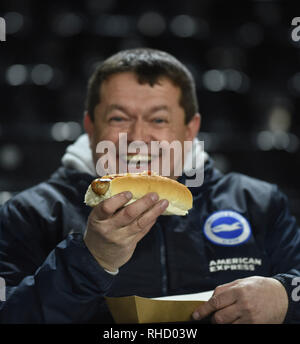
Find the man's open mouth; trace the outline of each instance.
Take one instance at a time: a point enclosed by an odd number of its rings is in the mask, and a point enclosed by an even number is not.
[[[144,163],[149,163],[153,160],[159,157],[158,155],[152,155],[134,154],[128,154],[126,155],[121,155],[120,158],[123,162],[130,163],[128,162],[137,163],[137,162]]]
[[[156,159],[159,158],[159,155],[151,156],[153,155],[133,154],[126,154],[128,155],[124,155],[120,156],[120,162],[127,166],[132,166],[134,169],[134,167],[138,169],[143,168],[146,170],[150,170],[152,166],[151,163],[152,162]]]
[[[145,155],[137,154],[135,155],[127,155],[124,157],[127,163],[131,162],[134,163],[139,163],[137,162],[144,163],[148,163],[152,160],[150,155]]]

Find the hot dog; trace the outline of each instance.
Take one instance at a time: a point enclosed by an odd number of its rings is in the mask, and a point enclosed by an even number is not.
[[[169,206],[162,215],[178,215],[183,216],[187,214],[189,209],[191,209],[193,204],[193,198],[189,189],[184,185],[172,179],[147,172],[143,173],[131,173],[108,175],[93,180],[89,186],[85,195],[85,204],[92,207],[96,206],[102,201],[124,191],[130,191],[134,197],[125,205],[127,205],[139,199],[149,192],[156,192],[160,199],[167,199],[169,202]]]

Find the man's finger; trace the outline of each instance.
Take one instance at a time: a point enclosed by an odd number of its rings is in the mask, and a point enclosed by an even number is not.
[[[237,304],[237,302],[233,303],[233,304],[216,311],[213,315],[211,319],[212,323],[221,324],[231,324],[239,320],[241,315],[241,313],[239,308]]]
[[[152,208],[147,211],[141,216],[134,221],[134,223],[126,228],[128,235],[137,235],[136,239],[138,241],[148,232],[155,222],[158,216],[160,216],[165,210],[168,206],[169,202],[166,200],[161,200],[155,204]]]
[[[121,228],[126,226],[132,223],[146,211],[152,207],[157,202],[159,198],[157,194],[155,193],[149,193],[132,203],[128,205],[122,209],[115,215],[111,224],[112,227],[117,228]]]
[[[156,204],[154,205],[150,211],[148,211],[145,213],[139,218],[138,218],[136,222],[138,227],[140,228],[144,228],[145,227],[151,223],[159,216],[165,211],[169,204],[169,202],[168,201],[164,199],[165,200],[161,200]]]
[[[206,302],[202,304],[196,309],[192,315],[195,320],[199,320],[205,318],[215,312],[236,302],[236,296],[233,288],[224,289],[223,290],[221,286],[216,288],[214,293],[212,297]]]
[[[93,210],[93,212],[96,212],[97,216],[96,216],[99,221],[106,219],[112,216],[116,211],[124,206],[132,197],[132,193],[128,191],[127,191],[115,195],[110,198],[103,201],[96,206]]]
[[[216,308],[215,304],[216,302],[215,300],[215,296],[212,296],[208,301],[204,303],[194,311],[192,315],[195,320],[198,320],[203,319],[207,317],[218,309]]]

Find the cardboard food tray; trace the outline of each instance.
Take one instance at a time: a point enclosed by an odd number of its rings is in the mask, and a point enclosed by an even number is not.
[[[134,295],[133,296],[117,297],[106,297],[106,301],[112,315],[116,323],[141,323],[186,322],[192,320],[191,315],[196,308],[202,303],[206,302],[210,298],[214,291],[209,291],[207,292],[199,293],[156,298],[146,298]]]

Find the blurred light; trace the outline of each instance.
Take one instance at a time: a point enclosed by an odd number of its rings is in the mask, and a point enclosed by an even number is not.
[[[227,69],[221,70],[213,69],[206,71],[203,75],[203,84],[205,88],[211,91],[216,92],[224,90],[235,91],[233,92],[243,93],[248,91],[249,87],[249,79],[244,73],[234,69]]]
[[[76,139],[81,133],[81,126],[76,122],[57,122],[52,126],[51,130],[51,134],[52,136],[55,141],[63,141],[67,140],[72,141]]]
[[[277,149],[282,150],[286,150],[288,147],[290,142],[289,135],[285,132],[274,132],[273,135],[273,140],[274,148]]]
[[[206,71],[203,75],[203,84],[205,88],[211,91],[216,92],[223,90],[226,84],[226,82],[225,77],[223,72],[219,70],[214,69],[212,70]]]
[[[20,64],[16,64],[9,67],[6,72],[6,79],[8,83],[9,84],[13,86],[17,86],[22,84],[26,81],[28,72],[25,66]]]
[[[298,150],[299,146],[299,140],[297,136],[293,134],[279,131],[277,132],[265,131],[261,131],[257,136],[257,142],[258,148],[264,151],[268,151],[274,149],[280,150],[284,150],[290,153],[296,152]]]
[[[269,115],[268,126],[270,130],[275,132],[278,131],[287,131],[290,129],[291,123],[291,114],[287,108],[283,106],[279,105],[276,105],[272,107],[272,108]]]
[[[53,68],[46,64],[39,64],[35,66],[34,66],[31,72],[31,76],[33,83],[35,83],[37,85],[45,85],[49,83],[52,80],[53,76]]]
[[[248,22],[250,23],[246,23],[239,28],[237,35],[239,41],[244,45],[248,47],[254,47],[258,45],[263,41],[264,37],[264,33],[262,28],[259,24],[252,22]]]
[[[249,85],[249,81],[247,76],[243,73],[237,70],[231,69],[227,69],[223,71],[226,81],[226,89],[229,90],[237,92],[243,92],[241,93],[248,91]]]
[[[1,191],[0,194],[0,205],[3,205],[5,203],[13,196],[11,192],[5,191]]]
[[[186,37],[190,37],[196,34],[197,30],[197,24],[195,20],[195,19],[188,15],[179,15],[175,17],[174,17],[170,25],[171,31],[176,35],[184,38]]]
[[[52,25],[53,29],[53,31],[62,36],[69,37],[67,36],[72,36],[78,34],[82,29],[83,23],[82,25],[82,20],[79,15],[72,13],[64,13],[66,14],[61,14],[56,18],[55,19]]]
[[[260,150],[267,151],[272,149],[273,145],[273,137],[272,132],[266,131],[261,131],[257,136],[257,144]]]
[[[4,17],[6,24],[6,33],[9,34],[14,34],[21,30],[23,26],[24,22],[24,18],[22,14],[15,12],[9,12],[5,14]]]
[[[228,69],[224,71],[224,73],[226,80],[226,88],[229,90],[236,91],[240,89],[242,85],[242,76],[240,72],[236,70],[232,69]]]
[[[95,30],[97,34],[106,36],[119,37],[123,37],[128,35],[130,30],[130,26],[129,17],[122,15],[100,15],[99,17],[98,15],[95,25]]]
[[[163,16],[156,12],[147,12],[142,15],[139,19],[137,25],[138,28],[141,33],[147,36],[157,36],[161,35],[164,31],[166,27],[166,25],[165,20]]]
[[[22,154],[20,150],[16,145],[12,145],[8,144],[9,145],[4,145],[0,150],[0,164],[3,169],[8,170],[13,170],[17,168],[20,164],[22,160]]]

